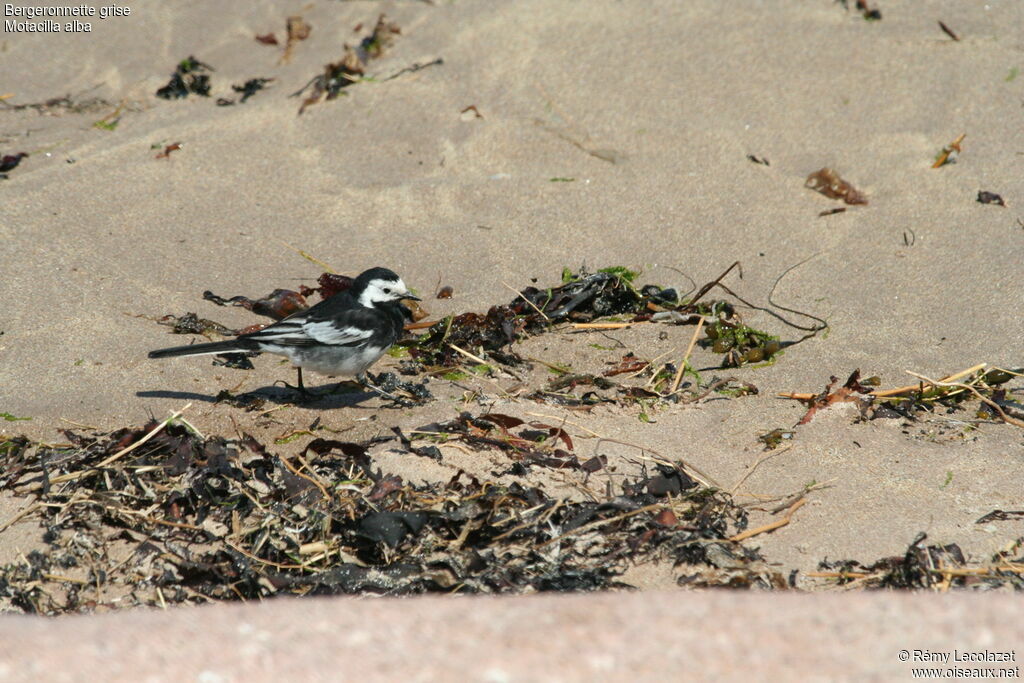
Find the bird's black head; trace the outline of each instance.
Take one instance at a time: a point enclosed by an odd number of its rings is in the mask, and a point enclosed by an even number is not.
[[[400,277],[391,270],[380,267],[376,267],[363,272],[355,280],[352,290],[352,295],[358,300],[361,305],[369,307],[379,303],[384,303],[406,299],[419,300],[408,289]]]

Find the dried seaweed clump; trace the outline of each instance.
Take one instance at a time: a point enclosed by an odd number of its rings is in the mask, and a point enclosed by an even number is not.
[[[428,447],[414,447],[403,434],[359,443],[314,438],[295,456],[275,455],[249,435],[238,439],[199,436],[186,423],[166,422],[89,437],[68,432],[69,446],[56,448],[21,440],[5,441],[0,488],[33,498],[21,516],[40,520],[45,548],[0,569],[0,609],[49,614],[121,607],[261,599],[272,595],[466,593],[597,590],[619,586],[622,573],[632,564],[657,560],[682,563],[697,571],[711,561],[707,550],[747,524],[745,513],[723,494],[700,486],[680,467],[666,462],[652,475],[625,482],[617,495],[580,502],[551,497],[539,488],[481,480],[460,471],[443,483],[415,484],[373,467],[370,449],[393,447],[412,456],[436,456]],[[483,438],[501,441],[515,428],[513,450],[525,454],[530,435],[497,415],[465,419],[465,430],[481,429]],[[572,460],[571,439],[557,431],[529,425],[560,445]],[[736,546],[731,552],[751,562],[756,556]]]
[[[500,362],[515,363],[520,359],[504,347],[528,335],[539,334],[560,323],[588,324],[599,318],[618,316],[623,323],[652,322],[671,324],[696,324],[703,319],[712,320],[705,329],[708,336],[707,345],[724,354],[723,367],[735,367],[743,363],[770,360],[784,345],[775,337],[751,328],[743,323],[734,306],[725,301],[699,301],[720,279],[707,283],[693,299],[681,301],[677,290],[650,284],[638,288],[634,283],[637,273],[621,266],[614,266],[590,273],[585,270],[575,273],[567,269],[563,273],[561,285],[549,288],[527,287],[510,303],[491,307],[486,314],[466,313],[444,319],[433,326],[411,346],[410,355],[426,367],[449,367],[462,362],[462,355],[452,347],[488,354]]]
[[[507,304],[493,306],[484,314],[470,312],[444,319],[429,329],[410,350],[412,357],[429,366],[453,366],[462,358],[451,346],[488,352],[501,362],[518,362],[518,356],[503,352],[503,348],[527,334],[539,334],[558,322],[589,322],[598,317],[618,314],[637,315],[646,312],[646,301],[675,299],[675,291],[650,286],[638,291],[630,281],[636,274],[623,268],[615,267],[592,273],[582,271],[578,274],[563,272],[563,283],[559,286],[543,289],[531,286],[522,290],[517,298]]]
[[[292,95],[297,97],[312,86],[311,94],[303,101],[298,113],[301,115],[307,107],[317,103],[324,99],[329,101],[338,97],[343,89],[358,81],[364,76],[367,62],[380,56],[394,43],[394,37],[402,32],[397,24],[388,21],[385,15],[381,14],[371,34],[365,37],[355,49],[345,44],[343,57],[339,61],[325,65],[322,73],[314,77],[301,89]]]
[[[173,99],[185,98],[191,93],[206,97],[210,95],[210,79],[209,75],[214,69],[208,65],[190,56],[178,63],[175,71],[167,85],[155,91],[157,96],[168,100]]]

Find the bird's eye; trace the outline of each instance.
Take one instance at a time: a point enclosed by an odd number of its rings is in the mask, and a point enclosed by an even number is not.
[[[383,288],[383,292],[386,294],[391,294],[392,292],[393,291],[389,288]]]

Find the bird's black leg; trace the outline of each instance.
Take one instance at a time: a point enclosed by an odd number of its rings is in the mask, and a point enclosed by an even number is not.
[[[297,392],[303,400],[308,400],[315,399],[316,395],[311,392],[304,387],[302,372],[301,367],[297,367],[297,387],[281,380],[281,384],[287,388]]]

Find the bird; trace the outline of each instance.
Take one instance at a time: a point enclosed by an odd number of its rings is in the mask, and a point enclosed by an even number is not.
[[[365,271],[355,278],[352,287],[260,330],[242,335],[230,340],[173,347],[149,351],[148,358],[160,358],[244,352],[266,352],[286,356],[298,370],[298,393],[310,396],[303,383],[302,370],[306,368],[327,375],[354,377],[363,385],[388,398],[396,398],[366,381],[366,371],[403,335],[405,318],[401,300],[420,301],[397,274],[387,268],[375,267]]]

